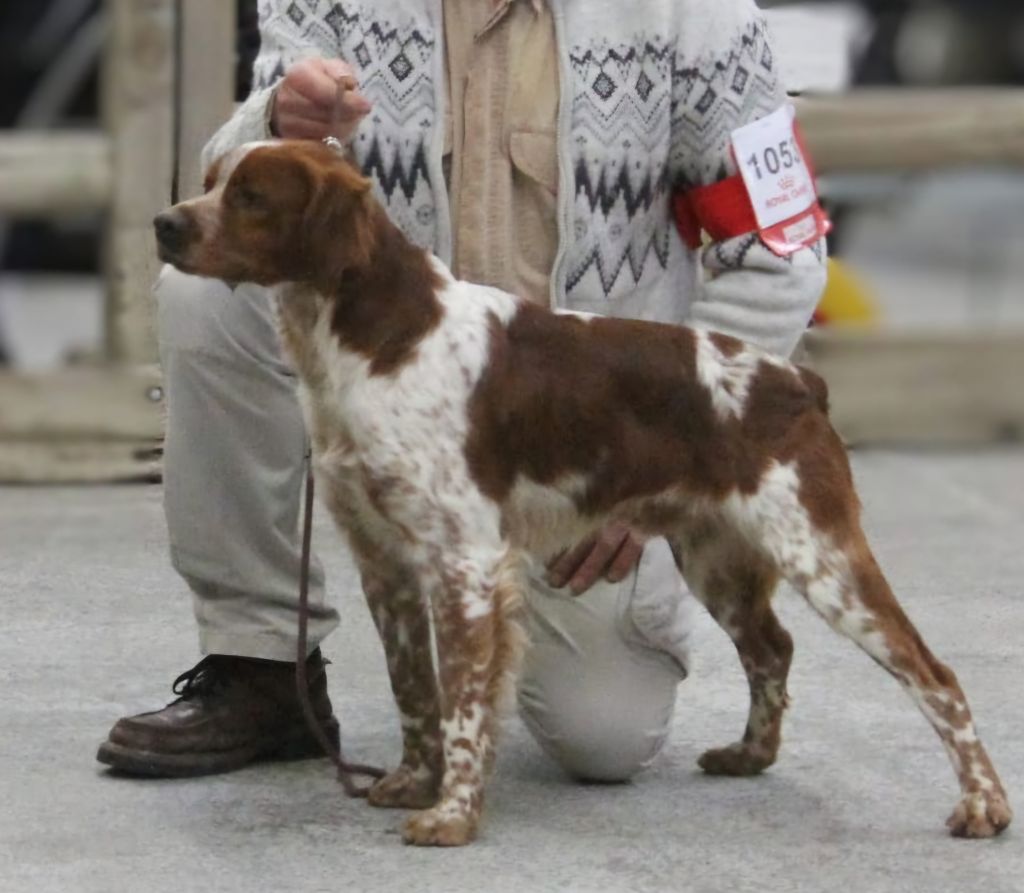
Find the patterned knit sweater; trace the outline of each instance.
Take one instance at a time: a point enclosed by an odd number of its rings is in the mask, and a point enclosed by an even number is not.
[[[695,325],[727,333],[785,355],[793,349],[821,294],[825,282],[824,244],[780,259],[753,234],[692,250],[683,245],[670,215],[673,191],[714,183],[736,172],[730,150],[730,132],[775,110],[786,100],[762,15],[751,0],[551,0],[560,59],[559,154],[559,249],[550,286],[553,307]],[[442,165],[446,93],[441,0],[259,0],[262,47],[255,64],[253,93],[205,147],[204,162],[245,141],[266,138],[272,90],[290,64],[309,54],[343,58],[357,69],[361,89],[374,106],[352,140],[355,153],[390,215],[411,240],[450,260],[451,232]]]

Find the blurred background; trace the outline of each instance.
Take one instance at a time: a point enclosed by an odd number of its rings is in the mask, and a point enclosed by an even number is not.
[[[100,210],[42,215],[2,213],[0,208],[0,327],[7,336],[0,338],[0,361],[20,370],[41,370],[102,351],[104,283],[101,279],[105,214]],[[0,7],[0,127],[10,131],[91,131],[101,127],[101,72],[105,44],[109,36],[110,12],[101,0],[5,0]],[[239,100],[248,93],[252,61],[259,47],[255,0],[238,0],[236,5],[237,39],[234,48],[234,93]],[[213,0],[215,5],[236,0]]]
[[[765,2],[789,89],[797,99],[834,224],[832,280],[804,354],[830,379],[839,427],[851,443],[973,443],[1018,439],[1024,427],[1020,394],[1024,311],[1024,3],[993,0],[898,0],[894,2]],[[0,17],[0,481],[158,478],[161,387],[154,361],[148,286],[156,269],[147,229],[152,212],[195,185],[198,147],[249,88],[249,70],[259,42],[254,0],[3,0]]]
[[[217,778],[137,784],[96,770],[90,758],[116,718],[164,703],[167,683],[196,657],[188,587],[170,566],[161,487],[123,482],[160,480],[164,397],[154,349],[150,287],[157,270],[150,220],[165,204],[198,188],[198,150],[248,89],[249,65],[258,45],[254,0],[0,0],[0,680],[0,893],[286,889],[662,890],[676,875],[700,891],[1018,892],[1024,889],[1024,834],[1010,832],[998,845],[950,843],[938,829],[952,789],[936,745],[901,693],[790,596],[775,603],[797,642],[785,758],[762,780],[718,786],[692,773],[696,754],[736,732],[749,687],[730,641],[699,611],[693,678],[682,687],[670,743],[649,773],[630,785],[576,785],[546,764],[520,724],[508,723],[486,837],[471,852],[443,857],[395,849],[394,818],[346,801],[320,767],[288,764]],[[829,288],[802,354],[830,383],[834,422],[849,444],[869,534],[901,600],[938,655],[952,659],[1011,794],[1024,790],[1024,719],[1018,682],[1024,629],[1024,293],[1024,1],[782,2],[763,0],[835,225]],[[342,623],[328,644],[330,687],[351,757],[372,762],[400,753],[384,663],[351,560],[321,511],[314,540]],[[372,7],[372,0],[314,0],[320,6]]]

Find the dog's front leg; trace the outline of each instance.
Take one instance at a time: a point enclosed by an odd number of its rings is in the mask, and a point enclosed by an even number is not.
[[[444,771],[439,801],[434,808],[412,815],[403,828],[404,839],[411,844],[449,846],[464,845],[475,838],[483,804],[484,785],[493,761],[498,713],[508,695],[522,648],[519,629],[514,617],[520,600],[519,583],[507,553],[499,548],[490,560],[475,554],[473,558],[443,559],[437,569],[431,597],[437,646],[442,705],[441,728],[443,741]]]
[[[375,783],[368,794],[368,803],[380,807],[424,809],[436,804],[443,768],[443,762],[439,724],[440,711],[432,657],[428,608],[415,574],[402,568],[392,557],[379,556],[374,562],[362,562],[362,580],[368,606],[384,647],[392,689],[400,715],[403,741],[403,756],[399,767]]]

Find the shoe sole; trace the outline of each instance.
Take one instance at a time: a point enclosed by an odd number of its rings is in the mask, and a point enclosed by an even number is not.
[[[174,754],[134,749],[108,741],[100,745],[95,759],[116,771],[130,775],[155,778],[185,778],[230,772],[257,762],[295,761],[326,756],[322,748],[305,725],[291,728],[282,736],[246,747],[225,751]],[[336,750],[339,742],[339,724],[333,715],[322,726],[333,746]]]

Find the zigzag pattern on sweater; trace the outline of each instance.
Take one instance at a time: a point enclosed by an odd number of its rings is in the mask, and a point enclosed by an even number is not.
[[[775,111],[779,95],[774,62],[761,21],[749,25],[722,51],[686,60],[676,44],[654,35],[639,35],[629,44],[602,42],[586,47],[575,47],[570,56],[575,96],[572,114],[575,190],[576,241],[570,249],[567,286],[569,293],[594,271],[607,302],[640,285],[649,265],[657,263],[656,276],[669,264],[671,219],[668,202],[672,191],[717,181],[729,175],[730,134],[739,124]]]
[[[584,47],[576,46],[570,53],[570,65],[574,81],[572,117],[575,200],[575,238],[568,257],[567,286],[568,294],[590,275],[596,273],[598,289],[591,282],[582,286],[588,294],[601,293],[611,302],[620,291],[630,290],[640,283],[652,255],[661,270],[668,264],[670,224],[666,210],[668,185],[664,162],[668,152],[671,100],[671,48],[660,38],[639,36],[629,44],[602,42]]]
[[[578,160],[575,171],[577,206],[588,208],[588,216],[591,220],[598,214],[604,219],[612,219],[624,213],[629,220],[643,214],[651,225],[644,227],[645,238],[632,240],[611,252],[601,250],[599,243],[592,246],[588,255],[582,257],[570,272],[567,287],[571,290],[592,266],[597,271],[604,295],[609,295],[627,263],[633,283],[640,282],[649,253],[653,252],[660,266],[665,268],[669,255],[669,227],[658,225],[657,216],[650,213],[657,204],[656,199],[666,193],[667,185],[664,169],[654,180],[653,169],[648,169],[641,178],[630,172],[624,163],[616,172],[606,166],[601,168],[597,182],[592,181],[588,166]],[[612,223],[610,235],[617,236],[630,230]]]
[[[607,165],[601,168],[596,182],[592,181],[589,167],[579,158],[575,168],[575,186],[578,197],[584,198],[591,212],[598,210],[607,217],[621,198],[627,216],[631,218],[641,211],[647,211],[653,206],[655,197],[665,191],[664,172],[656,182],[648,170],[641,179],[631,174],[625,163],[613,172]]]
[[[732,43],[725,55],[707,56],[689,64],[674,64],[672,76],[675,86],[672,118],[673,142],[672,166],[676,173],[675,187],[685,189],[720,181],[731,174],[725,163],[730,157],[730,135],[739,124],[765,117],[777,109],[780,95],[776,65],[763,21],[750,23]]]
[[[427,248],[435,242],[436,212],[427,158],[435,112],[434,55],[437,50],[437,39],[427,26],[412,22],[396,23],[380,17],[372,5],[324,0],[294,0],[260,7],[264,18],[275,18],[272,30],[281,42],[281,54],[272,70],[253,72],[257,86],[271,85],[283,75],[286,67],[315,49],[327,56],[345,58],[357,71],[361,90],[373,104],[373,111],[359,128],[352,146],[358,164],[375,180],[375,191],[391,217],[414,242]]]
[[[763,22],[738,9],[736,16],[717,0],[693,0],[682,5],[691,10],[677,35],[673,15],[643,16],[642,22],[664,21],[665,29],[633,33],[621,29],[628,15],[609,31],[580,25],[561,89],[571,126],[567,138],[572,175],[562,187],[570,190],[570,233],[566,233],[559,279],[565,283],[567,302],[607,313],[632,304],[650,288],[662,294],[665,280],[680,281],[693,266],[675,233],[669,205],[672,191],[714,182],[732,173],[729,136],[736,127],[774,111],[783,98]],[[297,59],[313,55],[346,58],[357,70],[361,86],[375,106],[354,137],[353,150],[392,219],[420,246],[439,245],[437,206],[443,186],[432,150],[437,148],[439,85],[436,78],[442,39],[424,1],[414,0],[383,4],[367,0],[262,0],[259,8],[265,41],[253,75],[257,88],[272,85]],[[763,246],[741,243],[721,247],[717,261],[726,269],[757,267]],[[671,315],[670,297],[658,312]]]
[[[400,154],[394,154],[388,161],[387,154],[382,150],[380,137],[373,137],[369,142],[369,147],[361,159],[361,166],[365,175],[374,179],[390,203],[397,189],[409,203],[413,200],[420,182],[430,182],[425,147],[420,143],[407,165]]]
[[[596,271],[606,296],[610,294],[624,267],[628,266],[633,282],[640,282],[649,254],[653,253],[662,268],[667,264],[669,253],[669,228],[658,226],[646,241],[633,240],[625,250],[617,253],[602,252],[599,246],[594,246],[589,254],[576,268],[575,273],[571,273],[567,281],[567,291],[570,292],[578,285],[581,278],[592,270]]]

